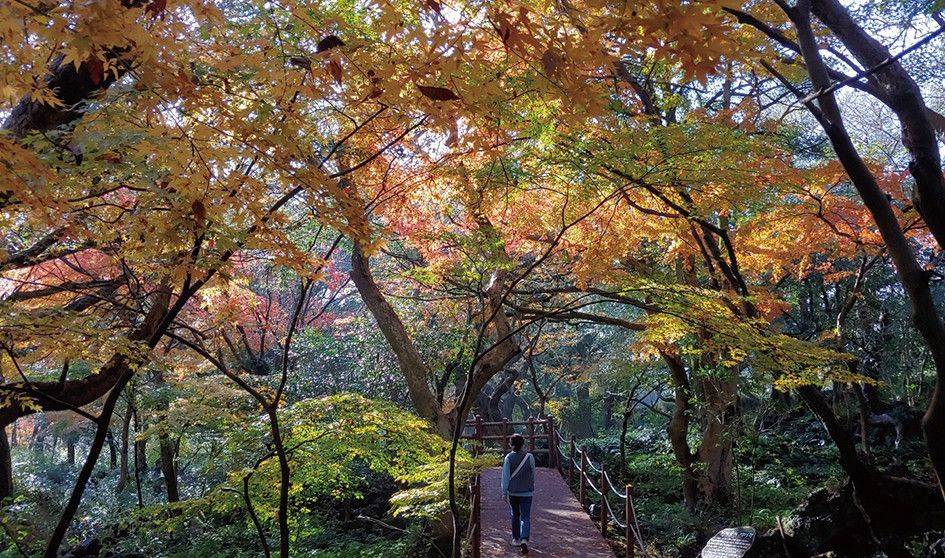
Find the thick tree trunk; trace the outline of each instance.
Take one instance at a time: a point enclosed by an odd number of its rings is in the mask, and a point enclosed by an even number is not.
[[[402,322],[377,285],[369,266],[369,259],[362,254],[360,247],[355,246],[352,251],[350,275],[364,302],[374,318],[397,359],[401,371],[405,377],[409,394],[417,414],[422,417],[437,423],[441,434],[450,435],[451,431],[448,424],[441,424],[440,410],[429,384],[431,371],[414,345]]]
[[[175,458],[174,444],[166,434],[160,434],[159,439],[161,468],[167,495],[167,501],[170,503],[180,501],[178,485],[177,470]]]
[[[851,480],[857,504],[864,516],[877,543],[891,557],[909,557],[901,539],[901,533],[906,532],[901,523],[911,521],[912,514],[908,511],[910,499],[898,492],[909,491],[921,497],[923,490],[919,483],[885,477],[877,470],[863,461],[857,452],[854,436],[848,427],[841,422],[816,386],[800,386],[796,391],[816,416],[820,419],[839,452],[840,464]]]
[[[129,50],[110,49],[99,53],[110,59],[110,69],[102,75],[100,68],[93,68],[84,62],[77,67],[71,63],[63,64],[64,56],[60,55],[53,60],[45,78],[46,86],[55,93],[61,104],[55,106],[29,96],[24,97],[10,112],[2,127],[3,131],[9,131],[16,137],[24,137],[28,132],[38,131],[43,132],[72,122],[82,116],[84,103],[105,91],[123,75],[132,62],[128,57]],[[146,0],[122,0],[121,5],[128,10],[145,5]],[[0,199],[4,198],[0,191]]]
[[[692,396],[690,383],[684,363],[678,356],[665,352],[660,352],[670,371],[675,394],[675,402],[673,415],[667,427],[667,431],[673,452],[677,462],[683,471],[682,485],[685,504],[688,510],[694,511],[699,502],[699,487],[694,464],[695,457],[688,443],[689,417],[689,402]]]
[[[592,438],[595,434],[593,422],[593,411],[591,406],[590,389],[588,383],[582,383],[577,386],[576,393],[576,407],[571,414],[570,423],[570,431],[578,438]]]
[[[135,451],[136,455],[135,462],[136,469],[139,471],[145,471],[148,469],[147,456],[147,438],[143,438],[140,440],[135,440]],[[140,432],[140,428],[135,429]]]
[[[604,433],[609,432],[613,425],[614,421],[614,404],[616,396],[610,393],[606,393],[603,399],[602,419]]]
[[[712,379],[703,382],[703,390],[705,394],[706,422],[698,454],[701,470],[700,487],[703,499],[706,504],[728,501],[732,494],[732,473],[734,460],[733,451],[733,438],[729,431],[731,419],[734,414],[737,386],[736,379]]]
[[[435,424],[440,435],[448,439],[452,437],[455,421],[465,419],[457,416],[458,406],[448,413],[443,411],[430,384],[433,374],[414,344],[403,323],[378,286],[371,272],[368,258],[364,256],[359,247],[355,246],[352,252],[350,276],[363,300],[398,360],[399,367],[406,381],[410,398],[418,415],[429,420]],[[466,384],[469,401],[474,401],[489,381],[516,357],[521,354],[511,335],[511,328],[502,309],[496,307],[505,284],[503,273],[499,272],[494,275],[484,295],[490,306],[487,311],[493,313],[492,321],[484,326],[493,328],[497,343],[489,352],[475,356],[478,362]]]

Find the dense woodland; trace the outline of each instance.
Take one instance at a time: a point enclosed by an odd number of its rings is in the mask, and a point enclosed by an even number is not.
[[[468,416],[493,421],[551,417],[621,483],[633,483],[645,557],[694,557],[718,529],[741,524],[758,530],[756,556],[945,557],[945,186],[941,154],[945,129],[945,5],[939,0],[423,0],[0,0],[0,428],[0,557],[456,557],[467,554],[468,482],[499,454],[473,455],[459,437]]]

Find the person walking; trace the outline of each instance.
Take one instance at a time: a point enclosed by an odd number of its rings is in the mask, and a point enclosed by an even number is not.
[[[516,433],[509,438],[509,443],[513,451],[509,452],[504,458],[502,480],[501,485],[504,499],[509,503],[511,510],[512,545],[520,548],[522,554],[527,554],[530,535],[530,515],[534,490],[535,470],[536,466],[534,456],[530,453],[523,451],[524,437]]]

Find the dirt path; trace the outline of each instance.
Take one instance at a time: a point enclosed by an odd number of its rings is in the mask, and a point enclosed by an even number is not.
[[[562,478],[554,469],[538,468],[536,472],[536,489],[532,507],[531,536],[529,557],[541,558],[614,558],[615,554],[600,534],[596,526],[582,509]],[[483,558],[509,558],[521,555],[518,550],[510,546],[511,535],[508,504],[503,501],[501,494],[501,468],[486,470],[482,476],[482,499],[481,522],[482,532],[481,553]]]

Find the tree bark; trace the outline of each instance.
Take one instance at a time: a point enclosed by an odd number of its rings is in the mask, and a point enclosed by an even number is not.
[[[5,427],[0,430],[0,500],[13,494],[14,487],[13,478],[11,449],[8,440]]]
[[[699,501],[699,490],[698,479],[694,466],[695,457],[688,443],[689,418],[689,402],[692,396],[690,381],[683,361],[676,355],[664,351],[660,354],[668,366],[674,386],[675,398],[674,412],[667,428],[667,432],[676,461],[683,470],[683,492],[685,504],[689,511],[694,511]]]
[[[824,129],[838,158],[875,222],[894,262],[900,280],[909,298],[913,322],[929,348],[937,373],[936,387],[923,421],[923,426],[932,464],[941,490],[945,472],[945,393],[945,326],[936,310],[929,285],[930,274],[920,266],[911,245],[905,235],[888,199],[858,152],[845,128],[839,107],[833,93],[820,95],[818,107],[807,104]],[[797,28],[800,47],[815,89],[823,90],[831,84],[815,38],[810,27],[808,6],[805,1],[787,12]],[[937,213],[929,211],[927,219],[937,219]],[[818,3],[819,8],[824,9],[824,3]]]
[[[113,470],[117,467],[117,449],[113,434],[110,428],[107,433],[107,441],[109,449],[109,468]]]
[[[175,458],[174,444],[166,433],[159,435],[159,440],[161,468],[167,495],[167,501],[171,503],[180,501],[178,485],[177,470]]]
[[[734,461],[733,448],[733,438],[728,430],[734,412],[737,395],[737,380],[729,379],[707,379],[702,384],[705,395],[706,422],[698,454],[699,461],[701,465],[700,487],[703,500],[706,504],[728,501],[732,494],[732,473]]]
[[[122,492],[126,488],[129,472],[128,464],[129,460],[129,434],[132,416],[133,407],[129,401],[126,407],[123,419],[120,440],[119,476],[116,488],[116,492]]]
[[[113,61],[114,72],[110,70],[101,74],[98,68],[93,68],[83,61],[77,69],[73,63],[61,64],[65,56],[59,55],[51,63],[44,81],[47,87],[54,91],[62,104],[54,106],[26,96],[13,108],[1,128],[19,138],[33,131],[44,132],[74,121],[82,116],[84,103],[104,92],[124,74],[132,60],[128,59],[127,50],[111,49],[103,54]],[[122,0],[121,5],[128,10],[143,6],[148,0]]]

